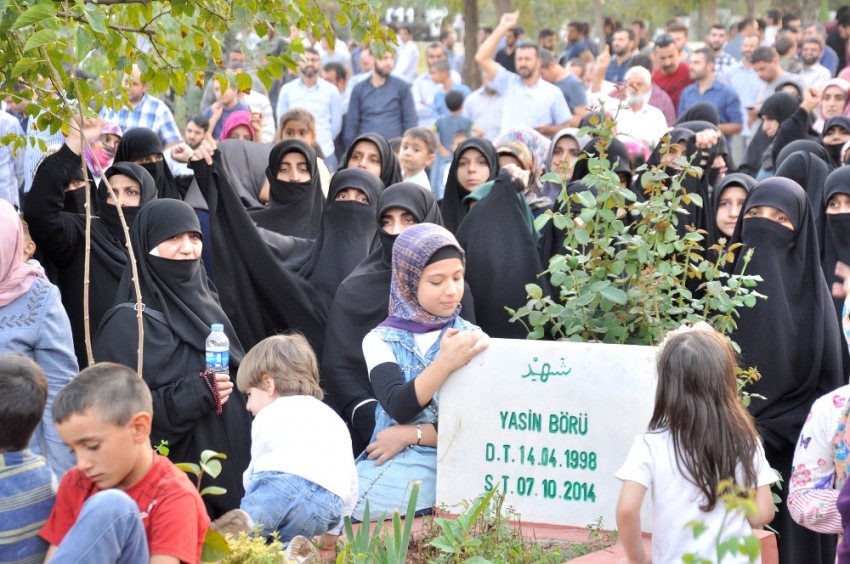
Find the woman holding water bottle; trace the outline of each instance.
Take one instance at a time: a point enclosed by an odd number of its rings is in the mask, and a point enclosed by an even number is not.
[[[203,498],[212,519],[238,507],[243,494],[242,475],[250,462],[251,420],[242,394],[232,393],[237,369],[244,353],[227,317],[210,289],[200,258],[203,244],[199,222],[193,209],[182,201],[167,199],[154,202],[139,213],[132,227],[131,240],[138,266],[139,282],[144,308],[144,363],[142,376],[152,391],[154,410],[151,442],[155,446],[167,440],[171,461],[197,463],[203,450],[211,450],[225,454],[220,475],[214,479],[205,474],[202,487],[217,486],[228,490],[222,495],[207,495]],[[105,314],[94,341],[94,355],[97,362],[112,361],[136,369],[138,335],[136,313],[136,296],[129,263],[124,270],[114,306]]]

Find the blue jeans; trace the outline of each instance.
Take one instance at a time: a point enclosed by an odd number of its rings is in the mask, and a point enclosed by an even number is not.
[[[262,535],[267,537],[274,531],[278,532],[281,542],[287,544],[296,536],[300,535],[309,539],[314,536],[323,534],[336,526],[342,518],[343,500],[319,485],[298,476],[281,472],[258,472],[252,474],[248,488],[240,506],[260,528]]]
[[[51,564],[147,564],[150,559],[147,539],[137,503],[124,492],[116,489],[109,489],[97,493],[86,501],[76,522],[63,539],[51,560]]]

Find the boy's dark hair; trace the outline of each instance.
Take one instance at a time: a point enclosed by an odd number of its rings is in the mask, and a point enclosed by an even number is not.
[[[464,101],[464,97],[462,93],[458,91],[453,90],[446,94],[445,99],[446,107],[452,112],[458,111],[462,106]]]
[[[323,71],[328,72],[333,71],[335,75],[335,81],[339,81],[341,79],[346,79],[347,73],[345,66],[341,63],[336,61],[328,61],[323,67]]]
[[[202,129],[206,132],[209,130],[210,123],[208,118],[202,115],[194,115],[189,118],[186,122],[192,122],[198,127]]]
[[[419,140],[425,144],[429,154],[433,154],[436,152],[437,142],[437,137],[435,133],[432,129],[423,127],[414,127],[409,129],[404,133],[403,138],[408,138]]]
[[[784,36],[778,38],[775,42],[774,47],[777,53],[781,56],[787,56],[794,46],[795,42],[789,37]],[[753,62],[755,62],[755,52],[753,58]]]
[[[45,407],[48,393],[47,380],[43,371],[34,361],[20,354],[0,354],[0,449],[10,451],[21,451],[27,448],[33,433],[41,420]]]
[[[150,391],[147,385],[134,370],[116,363],[100,362],[87,368],[81,372],[57,394],[52,409],[54,423],[59,425],[75,414],[82,414],[91,408],[96,409],[102,422],[123,427],[135,413],[143,412],[153,415],[152,399]]]
[[[769,46],[760,46],[754,50],[751,59],[751,63],[761,62],[772,63],[776,59],[778,55],[776,50]]]
[[[628,68],[639,66],[648,69],[652,74],[653,70],[652,60],[650,55],[641,53],[633,56],[630,61]]]
[[[782,16],[782,29],[791,29],[791,22],[800,20],[800,17],[798,15],[789,12]],[[797,26],[792,26],[795,27]]]

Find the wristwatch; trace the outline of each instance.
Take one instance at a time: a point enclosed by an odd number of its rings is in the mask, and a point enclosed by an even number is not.
[[[416,427],[417,437],[417,445],[421,445],[422,433],[421,423],[417,423]]]

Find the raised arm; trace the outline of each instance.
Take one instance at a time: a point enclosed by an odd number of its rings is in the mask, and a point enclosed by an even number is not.
[[[499,43],[507,32],[515,27],[520,13],[516,10],[515,12],[503,14],[497,26],[494,31],[479,47],[475,55],[475,61],[484,71],[491,80],[495,77],[501,67],[493,58],[498,48]]]

